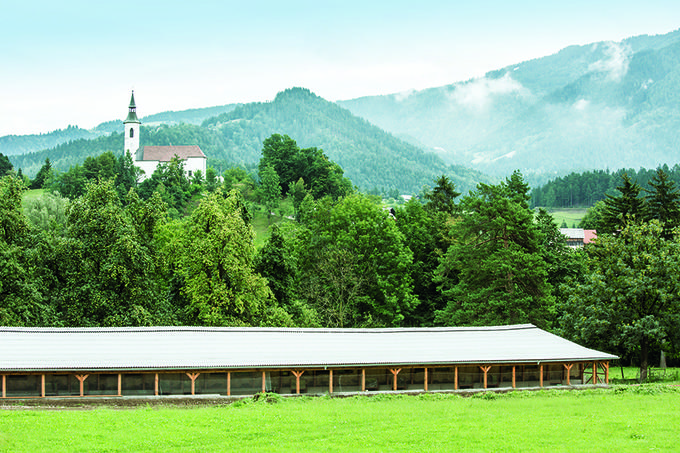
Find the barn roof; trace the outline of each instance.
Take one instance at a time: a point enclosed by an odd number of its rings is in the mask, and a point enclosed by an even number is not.
[[[139,160],[148,161],[154,161],[169,162],[175,155],[184,160],[191,158],[207,158],[198,145],[187,145],[185,146],[144,146]]]
[[[583,347],[531,325],[514,325],[497,327],[366,329],[239,328],[175,327],[131,328],[0,328],[0,343],[4,346],[0,358],[0,371],[135,370],[276,368],[390,365],[426,365],[484,363],[520,363],[610,360],[618,357]]]

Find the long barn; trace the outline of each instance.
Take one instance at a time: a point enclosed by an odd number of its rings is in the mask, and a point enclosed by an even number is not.
[[[414,390],[429,391],[498,388],[523,388],[608,383],[609,362],[616,356],[583,347],[530,325],[495,326],[494,327],[355,329],[163,327],[137,328],[20,328],[0,327],[0,374],[2,378],[2,398],[167,395],[248,395],[268,391],[284,394],[312,394],[393,390]]]

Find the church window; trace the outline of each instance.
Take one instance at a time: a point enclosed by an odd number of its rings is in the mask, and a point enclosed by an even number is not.
[[[134,130],[132,127],[130,130],[130,138],[133,138],[134,136]]]

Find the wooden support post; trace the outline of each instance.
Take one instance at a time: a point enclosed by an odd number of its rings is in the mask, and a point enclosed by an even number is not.
[[[266,375],[265,371],[262,371],[262,390],[261,388],[262,393],[265,393],[266,391]]]
[[[191,380],[191,394],[194,395],[195,395],[195,381],[198,377],[201,374],[199,373],[191,373],[187,372],[186,374]]]
[[[458,373],[458,368],[456,365],[454,368],[454,390],[458,390],[459,386]]]
[[[329,371],[329,393],[333,393],[333,371],[331,368]]]
[[[484,373],[484,388],[487,389],[488,377],[488,371],[490,370],[491,366],[480,366],[480,368]]]
[[[79,380],[80,386],[80,396],[83,397],[84,395],[84,381],[87,379],[89,375],[75,375],[75,377]]]
[[[603,365],[605,369],[605,384],[607,384],[608,386],[609,380],[609,362],[603,362]]]
[[[397,369],[390,369],[390,371],[393,375],[393,390],[396,391],[397,389],[397,376],[398,374],[401,370],[401,368]]]
[[[517,366],[513,365],[512,370],[512,386],[514,390],[516,387],[516,367]]]
[[[424,368],[424,391],[428,391],[428,367]]]
[[[362,392],[365,392],[366,390],[365,370],[363,367],[362,369],[362,373],[361,384]]]
[[[6,375],[2,375],[2,398],[6,398]]]
[[[544,367],[542,363],[540,366],[540,370],[539,383],[540,387],[543,387],[543,373]]]
[[[593,365],[592,384],[595,385],[598,383],[597,380],[597,361],[596,363],[594,360]]]
[[[118,376],[118,384],[117,388],[118,392],[117,391],[117,396],[122,396],[122,373],[119,373]]]
[[[295,375],[296,379],[296,393],[299,394],[300,394],[300,378],[301,376],[304,372],[304,370],[298,371],[293,370],[292,373]]]
[[[227,396],[231,396],[231,372],[227,372]]]
[[[45,398],[45,374],[42,374],[41,377],[41,397]]]
[[[574,364],[564,364],[562,365],[566,368],[567,380],[567,385],[571,385],[570,382],[570,371]]]
[[[154,388],[154,392],[155,396],[158,396],[159,394],[159,374],[157,373],[155,373]]]

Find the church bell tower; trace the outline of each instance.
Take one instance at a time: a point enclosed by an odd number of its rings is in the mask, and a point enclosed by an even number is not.
[[[130,102],[128,115],[124,122],[124,151],[125,153],[129,152],[134,157],[140,146],[140,127],[141,123],[138,118],[136,112],[136,107],[134,97],[134,92],[133,90]]]

